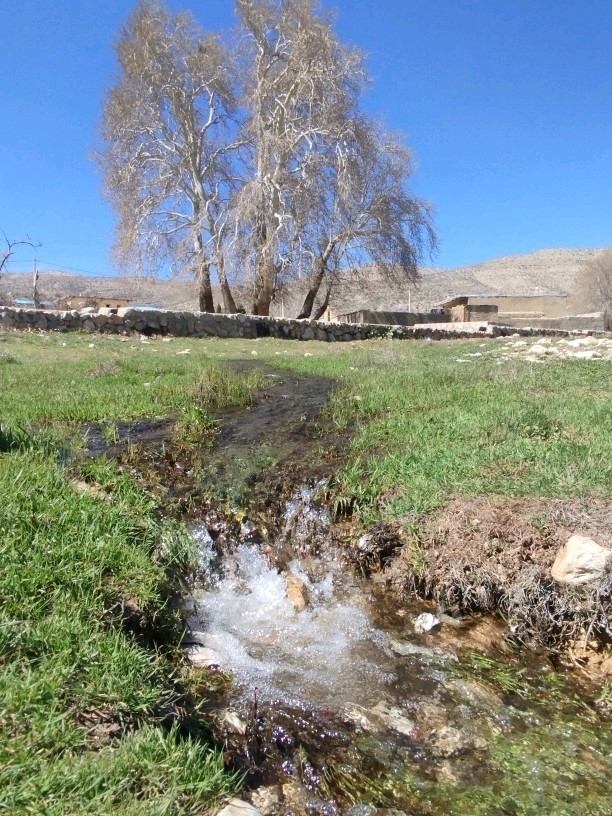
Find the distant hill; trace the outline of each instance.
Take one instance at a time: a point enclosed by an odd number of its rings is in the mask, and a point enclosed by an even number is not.
[[[447,269],[431,267],[422,267],[420,281],[411,289],[410,304],[413,311],[427,311],[434,305],[450,296],[458,294],[567,294],[575,296],[579,294],[579,275],[588,261],[602,251],[601,249],[547,249],[528,254],[502,257],[470,266]],[[409,297],[405,287],[386,287],[379,281],[367,292],[342,292],[335,311],[341,313],[364,308],[401,311],[408,309]]]
[[[603,250],[599,249],[545,249],[528,254],[508,256],[457,269],[422,267],[420,281],[409,293],[406,286],[391,286],[373,274],[367,287],[343,286],[336,293],[332,311],[340,314],[365,308],[400,311],[409,309],[425,311],[448,296],[456,294],[533,294],[556,293],[578,294],[578,277],[585,264]],[[39,285],[42,300],[53,302],[69,295],[92,295],[126,297],[135,305],[149,305],[167,309],[192,310],[197,308],[197,285],[192,281],[177,279],[167,280],[121,277],[90,277],[63,272],[41,272]],[[5,273],[0,280],[0,303],[10,297],[31,297],[31,273]],[[301,285],[297,282],[286,289],[282,299],[274,307],[274,314],[295,315],[301,302]]]

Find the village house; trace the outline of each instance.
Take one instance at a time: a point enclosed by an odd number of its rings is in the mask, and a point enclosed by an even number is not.
[[[75,310],[91,307],[98,309],[105,308],[115,309],[124,308],[130,305],[130,299],[111,296],[71,295],[61,300],[61,306],[66,309]]]

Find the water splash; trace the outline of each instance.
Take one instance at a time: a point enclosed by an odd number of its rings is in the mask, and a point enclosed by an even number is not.
[[[376,702],[385,688],[394,680],[389,659],[385,649],[386,635],[372,628],[366,611],[353,603],[338,600],[334,587],[334,575],[331,571],[319,582],[312,581],[296,559],[291,565],[291,573],[305,583],[310,601],[307,609],[298,613],[287,596],[287,579],[269,564],[267,558],[254,546],[242,545],[225,561],[224,574],[209,588],[192,595],[193,609],[189,622],[192,629],[204,632],[204,645],[215,650],[223,667],[233,673],[240,685],[257,688],[260,699],[293,699],[297,696],[313,705],[340,705],[349,699],[364,705]]]

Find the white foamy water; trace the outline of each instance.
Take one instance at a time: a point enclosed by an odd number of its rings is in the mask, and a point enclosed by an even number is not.
[[[376,702],[395,677],[389,673],[391,663],[384,647],[387,637],[371,626],[367,613],[357,605],[339,601],[335,595],[332,573],[319,583],[312,583],[296,561],[291,565],[293,574],[302,579],[308,587],[310,602],[307,609],[297,613],[286,595],[286,579],[269,565],[264,555],[255,546],[243,545],[238,548],[235,559],[226,565],[226,574],[208,589],[194,593],[192,600],[194,609],[188,622],[193,630],[198,631],[203,644],[217,652],[221,666],[233,673],[240,685],[257,689],[260,699],[302,700],[313,705],[337,705],[349,700],[365,705]]]

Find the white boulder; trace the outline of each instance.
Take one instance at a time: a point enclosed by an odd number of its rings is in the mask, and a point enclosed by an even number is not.
[[[573,535],[568,540],[565,545],[558,553],[551,570],[552,577],[557,582],[576,585],[590,582],[597,579],[602,573],[608,560],[612,557],[612,550],[603,547],[592,539],[581,535]]]

